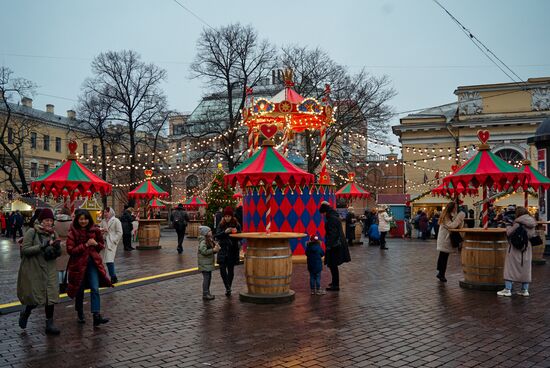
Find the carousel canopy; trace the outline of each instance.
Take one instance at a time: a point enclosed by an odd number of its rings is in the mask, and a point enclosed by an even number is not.
[[[207,203],[202,199],[196,196],[193,196],[185,201],[183,204],[184,208],[191,209],[195,209],[201,207],[206,207],[207,205]]]
[[[269,140],[265,140],[261,149],[235,169],[224,177],[225,183],[234,186],[238,183],[243,188],[248,185],[254,186],[276,184],[280,187],[289,186],[301,186],[314,183],[314,176],[299,168],[290,162],[273,148],[273,142]]]
[[[128,193],[128,198],[144,199],[148,199],[168,197],[169,193],[165,191],[150,179],[152,175],[152,170],[145,170],[146,181],[145,181],[132,191]]]
[[[550,179],[545,176],[532,166],[530,165],[530,161],[527,160],[523,162],[523,172],[527,175],[527,179],[524,186],[524,190],[528,188],[532,188],[537,191],[540,187],[547,191],[550,187]]]
[[[349,182],[343,187],[336,192],[336,197],[349,198],[366,198],[370,197],[370,192],[369,192],[358,185],[354,182],[355,174],[353,173],[348,173],[348,178]]]
[[[76,150],[77,146],[76,142],[72,141],[68,144],[70,153],[67,159],[60,167],[52,169],[31,183],[31,190],[38,195],[47,195],[51,194],[55,197],[63,196],[72,198],[85,195],[90,196],[94,193],[100,193],[105,196],[110,193],[112,189],[112,185],[101,179],[89,170],[76,159]]]
[[[156,198],[149,200],[149,206],[152,208],[164,208],[166,207],[164,203],[161,202]]]
[[[444,182],[437,187],[431,190],[433,195],[444,196],[453,196],[458,194],[471,195],[478,195],[478,189],[470,185],[465,189],[463,184],[459,183],[455,191],[453,184],[450,182],[446,184]]]

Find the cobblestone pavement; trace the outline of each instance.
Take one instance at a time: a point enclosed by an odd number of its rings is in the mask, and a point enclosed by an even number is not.
[[[256,305],[239,302],[237,295],[225,298],[219,274],[215,274],[213,285],[214,301],[204,303],[200,297],[201,275],[196,274],[111,293],[102,297],[102,312],[112,319],[110,323],[94,330],[89,317],[85,325],[77,325],[72,305],[65,303],[56,307],[56,321],[63,333],[57,337],[45,337],[43,311],[35,311],[25,332],[17,328],[17,313],[0,316],[0,366],[27,367],[476,367],[550,367],[550,314],[548,310],[550,299],[550,265],[533,267],[532,297],[498,297],[495,293],[461,289],[458,284],[461,277],[459,256],[451,256],[446,284],[439,283],[435,277],[436,250],[434,241],[425,243],[392,239],[388,242],[389,250],[384,252],[374,247],[359,246],[352,248],[352,262],[341,267],[342,291],[323,296],[309,296],[306,265],[295,265],[292,282],[297,299],[289,305]],[[235,289],[245,288],[241,266],[236,269]],[[329,272],[324,270],[322,280],[324,285],[328,284]]]
[[[193,267],[196,267],[196,251],[198,243],[195,239],[189,238],[184,239],[184,253],[178,256],[176,248],[177,238],[175,231],[168,231],[164,230],[161,235],[161,243],[162,249],[158,250],[149,250],[141,251],[135,250],[130,252],[124,251],[122,245],[118,247],[115,262],[117,274],[120,281],[167,272]],[[10,240],[2,237],[0,241],[0,304],[17,301],[16,287],[17,275],[20,262],[19,247]]]

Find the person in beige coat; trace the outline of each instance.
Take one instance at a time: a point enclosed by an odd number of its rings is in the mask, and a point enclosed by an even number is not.
[[[439,252],[437,263],[437,269],[438,273],[436,277],[442,282],[447,282],[445,276],[449,254],[454,251],[451,242],[449,229],[453,229],[462,228],[464,224],[465,213],[461,211],[457,214],[457,207],[455,202],[449,202],[443,210],[440,217],[439,222],[440,226],[437,238],[437,249]]]
[[[388,207],[385,205],[381,205],[378,209],[378,223],[380,234],[380,249],[388,249],[386,245],[386,234],[390,231],[391,225],[390,225],[393,218],[387,213]]]
[[[527,247],[523,252],[517,249],[510,243],[506,255],[504,271],[505,288],[497,293],[500,296],[512,296],[513,281],[522,283],[521,291],[517,295],[529,296],[529,284],[531,281],[532,248],[529,243]],[[525,207],[517,207],[515,219],[513,223],[508,225],[506,229],[508,238],[522,225],[525,229],[529,240],[536,235],[536,220],[530,215]]]
[[[105,248],[102,255],[110,276],[111,280],[113,284],[119,282],[116,274],[114,262],[118,245],[121,242],[123,234],[122,224],[120,220],[116,217],[114,209],[107,206],[103,212],[103,220],[100,224],[105,243]]]

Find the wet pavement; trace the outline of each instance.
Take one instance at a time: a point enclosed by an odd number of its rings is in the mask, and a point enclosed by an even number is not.
[[[38,310],[31,316],[26,332],[18,328],[16,313],[0,316],[0,366],[25,367],[550,367],[550,284],[550,265],[534,267],[531,297],[498,297],[495,293],[461,289],[457,283],[461,279],[460,260],[456,255],[450,257],[446,284],[439,283],[435,276],[436,251],[434,240],[426,243],[390,238],[386,252],[374,247],[356,246],[351,249],[352,262],[341,267],[341,292],[310,297],[306,265],[295,265],[291,287],[296,291],[296,301],[287,305],[254,305],[240,302],[236,294],[228,298],[223,295],[223,286],[218,273],[214,273],[212,289],[217,299],[208,303],[201,299],[201,275],[195,274],[102,295],[102,313],[112,319],[110,323],[94,330],[89,314],[85,325],[78,325],[71,303],[57,305],[55,320],[62,332],[60,337],[45,336],[43,310]],[[243,266],[236,267],[234,290],[244,289]],[[159,261],[158,265],[177,266],[173,253],[166,261]],[[144,255],[142,261],[164,258],[164,250],[158,255]],[[322,277],[323,286],[329,282],[329,272],[325,270]],[[152,266],[134,264],[129,271]],[[197,242],[188,242],[190,248]]]

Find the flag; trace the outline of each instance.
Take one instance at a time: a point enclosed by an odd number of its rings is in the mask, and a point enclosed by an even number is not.
[[[427,183],[428,179],[426,172],[424,172],[423,183]]]

